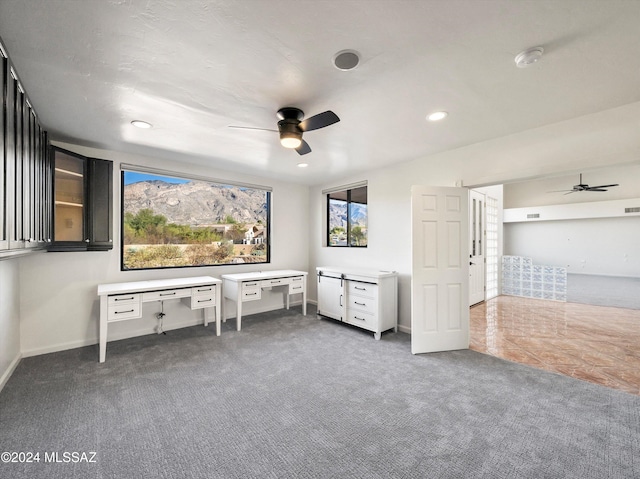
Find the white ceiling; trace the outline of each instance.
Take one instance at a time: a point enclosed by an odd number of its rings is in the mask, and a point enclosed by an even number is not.
[[[54,140],[204,165],[308,184],[320,184],[337,178],[531,130],[543,145],[551,129],[540,127],[564,121],[563,131],[583,127],[578,118],[640,101],[640,0],[179,0],[1,0],[0,5],[0,36],[41,122]],[[276,128],[276,111],[283,106],[300,107],[308,116],[331,109],[342,119],[337,125],[304,134],[314,152],[302,157],[280,146],[275,132],[232,129],[229,125]],[[335,52],[351,48],[361,53],[361,63],[354,71],[338,71],[331,63]],[[514,58],[521,50],[542,45],[546,51],[539,63],[525,69],[516,68]],[[439,123],[426,122],[425,115],[436,110],[447,110],[450,117]],[[129,124],[138,118],[154,124],[151,130],[138,130]],[[304,158],[310,168],[295,167]],[[634,143],[640,149],[640,130]],[[640,127],[640,115],[631,119]],[[601,115],[603,123],[613,115]]]

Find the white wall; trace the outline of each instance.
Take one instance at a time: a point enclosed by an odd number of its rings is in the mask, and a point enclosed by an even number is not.
[[[114,161],[114,250],[106,252],[43,253],[25,257],[20,260],[20,318],[21,348],[24,356],[39,354],[97,343],[98,337],[99,302],[96,293],[97,284],[163,278],[208,275],[219,277],[223,274],[253,270],[255,266],[245,265],[120,272],[120,163],[143,165],[182,173],[233,181],[239,181],[273,187],[272,202],[271,262],[260,267],[264,270],[287,269],[308,270],[308,187],[174,162],[87,148],[66,144],[57,144],[63,148],[85,155]],[[142,319],[110,324],[109,329],[109,340],[152,333],[157,323],[154,314],[159,311],[159,304],[144,303]],[[168,330],[178,326],[202,323],[202,311],[192,312],[177,301],[167,301],[165,307],[164,329]],[[245,304],[242,315],[283,305],[283,294],[265,293],[263,301]],[[226,317],[233,317],[235,311],[234,307],[225,307]]]
[[[531,257],[535,264],[566,266],[568,273],[591,274],[618,276],[640,277],[640,216],[625,218],[601,218],[553,221],[510,223],[504,225],[505,254]]]
[[[550,193],[550,191],[568,189],[579,182],[579,174],[557,176],[550,178],[505,184],[504,206],[517,222],[504,223],[504,245],[505,254],[531,257],[535,263],[567,267],[569,273],[640,277],[640,215],[623,216],[624,207],[637,207],[640,190],[640,164],[627,164],[604,168],[586,169],[583,173],[583,182],[590,185],[619,184],[605,192]],[[520,221],[526,213],[540,213],[540,219],[551,218],[566,218],[554,221]],[[602,217],[616,214],[624,217]]]
[[[19,260],[16,259],[0,261],[0,390],[1,390],[20,360],[20,328],[19,305]]]

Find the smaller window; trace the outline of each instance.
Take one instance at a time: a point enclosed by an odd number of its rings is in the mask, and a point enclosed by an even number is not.
[[[344,247],[366,247],[368,243],[367,226],[367,219],[368,215],[367,206],[367,186],[361,186],[356,188],[334,191],[327,194],[327,245],[333,247],[333,246]]]

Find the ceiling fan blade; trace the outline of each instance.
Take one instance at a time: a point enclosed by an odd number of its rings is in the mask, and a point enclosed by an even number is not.
[[[228,125],[229,128],[239,129],[243,129],[256,130],[265,131],[278,132],[278,130],[264,128],[254,127],[238,126],[232,125]]]
[[[340,121],[339,117],[331,111],[325,111],[325,112],[315,115],[299,123],[298,128],[304,132],[309,131],[315,130],[326,127]]]
[[[566,193],[564,194],[567,195],[573,193],[577,191],[580,191],[578,190],[571,190]]]
[[[562,192],[573,192],[576,190],[551,190],[553,191],[549,191],[546,193]]]
[[[619,186],[618,184],[608,184],[610,185],[605,185],[593,186],[586,188],[589,190],[597,189],[606,188],[612,187]]]
[[[590,187],[585,190],[587,191],[596,191],[605,192],[609,190],[605,189],[599,188],[594,187]]]
[[[301,140],[301,144],[299,147],[295,149],[298,153],[300,155],[304,155],[309,153],[312,151],[310,147],[306,141],[305,140]]]

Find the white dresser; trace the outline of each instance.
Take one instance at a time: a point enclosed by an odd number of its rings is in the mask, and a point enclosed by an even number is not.
[[[382,332],[391,329],[397,332],[397,273],[393,272],[335,267],[317,267],[318,315],[338,320],[373,332],[376,340],[380,339]]]

